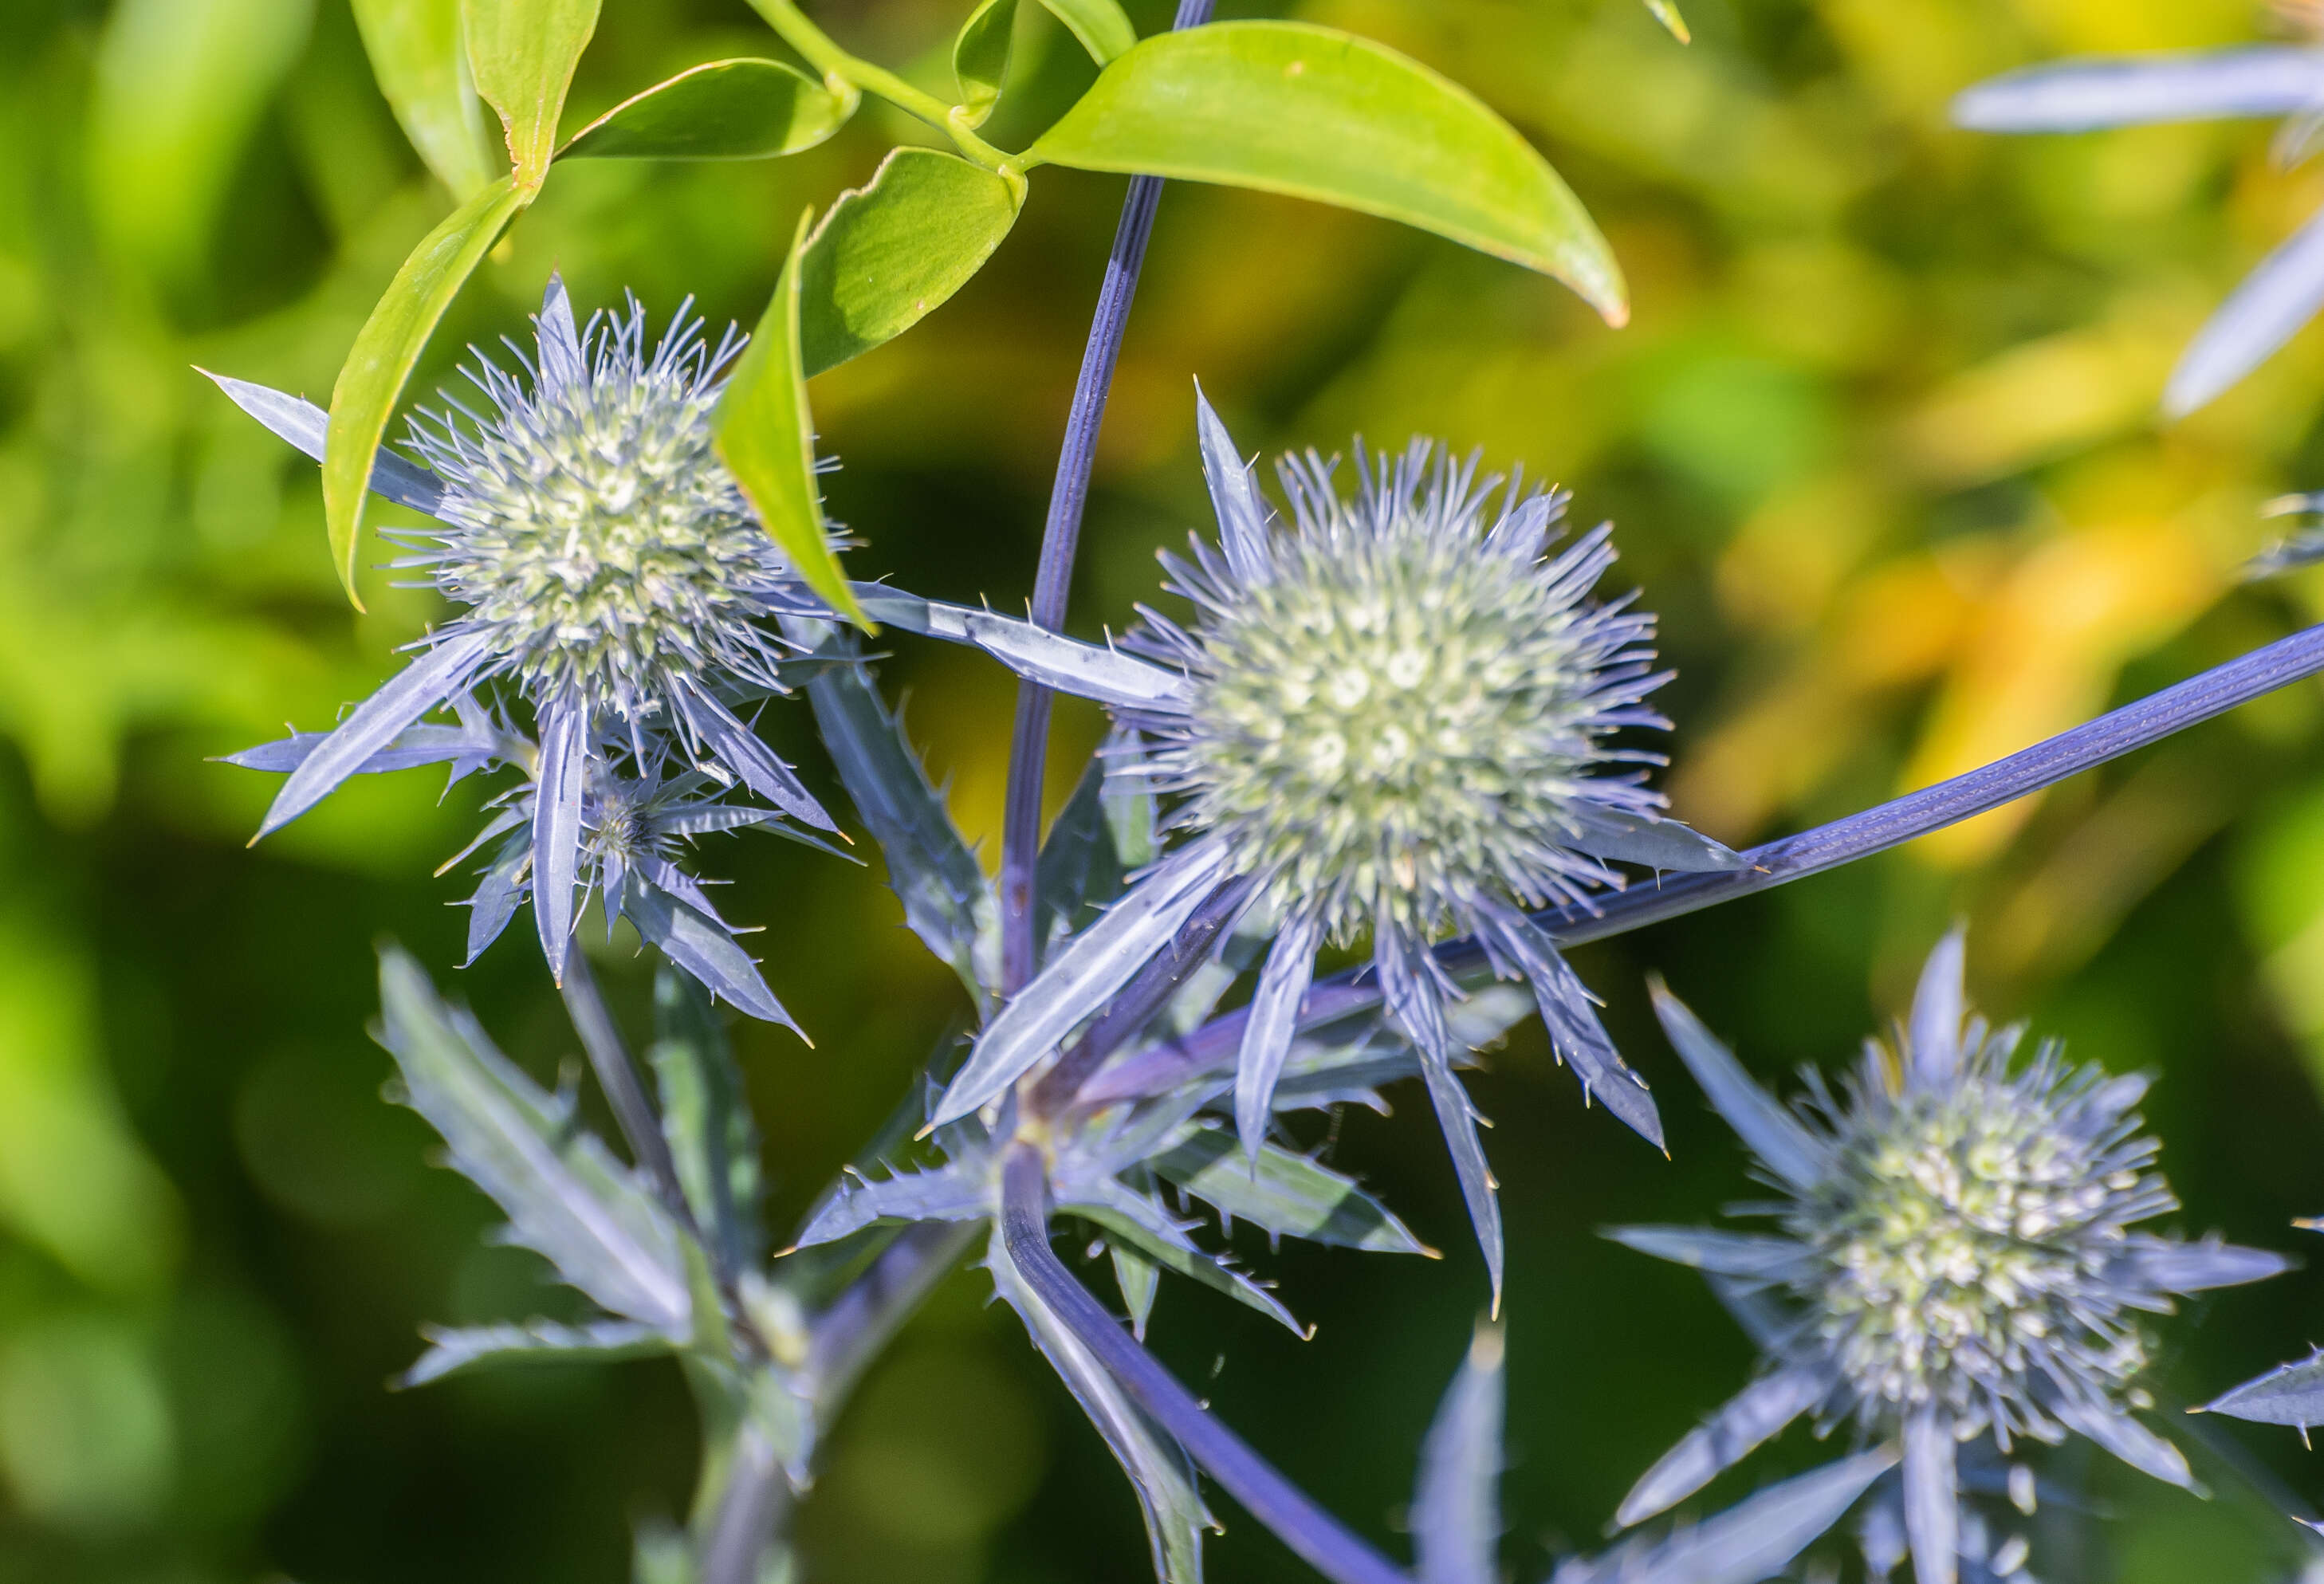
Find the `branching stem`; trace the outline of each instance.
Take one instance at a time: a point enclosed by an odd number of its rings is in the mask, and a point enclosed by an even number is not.
[[[1019,1143],[1004,1162],[1002,1234],[1009,1254],[1026,1283],[1125,1389],[1234,1499],[1298,1555],[1335,1584],[1412,1584],[1410,1577],[1314,1501],[1215,1418],[1077,1282],[1050,1249],[1044,1165],[1037,1148]]]
[[[1570,906],[1535,916],[1563,946],[1616,935],[1853,862],[2012,802],[2157,741],[2282,686],[2324,672],[2324,625],[2297,632],[1987,766],[1835,822],[1749,850],[1742,870],[1683,875],[1642,883],[1587,907]],[[1245,1015],[1239,1011],[1219,1018],[1185,1038],[1099,1072],[1078,1096],[1086,1105],[1165,1091],[1195,1073],[1231,1061],[1239,1048]],[[1320,1025],[1379,1005],[1379,988],[1367,971],[1356,971],[1316,982],[1301,1008],[1302,1027]],[[1485,966],[1481,948],[1464,938],[1436,947],[1437,961],[1451,973],[1472,973]]]
[[[1063,623],[1100,427],[1143,262],[1162,185],[1159,178],[1139,176],[1130,181],[1073,397],[1045,526],[1030,617],[1035,625],[1056,631]],[[1048,688],[1021,682],[1013,733],[1004,815],[1001,884],[1002,996],[1012,996],[1032,978],[1035,954],[1034,884],[1052,697]],[[1208,21],[1213,0],[1180,0],[1173,26],[1184,29]],[[788,0],[758,0],[762,5],[787,5]]]

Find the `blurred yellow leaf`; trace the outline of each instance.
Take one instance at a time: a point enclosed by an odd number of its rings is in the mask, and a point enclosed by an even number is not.
[[[1982,482],[2149,422],[2189,327],[2141,321],[2110,324],[2067,332],[2015,348],[1950,379],[1906,419],[1902,436],[1905,450],[1917,465],[1934,478],[1953,484]]]

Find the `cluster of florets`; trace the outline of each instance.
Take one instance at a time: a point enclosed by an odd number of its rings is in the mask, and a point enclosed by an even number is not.
[[[2149,1358],[2132,1311],[2168,1307],[2146,1285],[2118,1280],[2129,1226],[2177,1207],[2167,1183],[2150,1169],[2158,1147],[2130,1109],[2144,1084],[2066,1064],[2053,1042],[2013,1073],[2016,1029],[1987,1036],[1974,1025],[1957,1079],[1941,1088],[1899,1091],[1890,1059],[1876,1047],[1840,1102],[1823,1097],[1833,1147],[1828,1171],[1784,1211],[1784,1229],[1813,1253],[1790,1285],[1812,1316],[1800,1342],[1838,1368],[1868,1427],[1893,1428],[1905,1412],[1932,1404],[1963,1423],[1991,1422],[2006,1443],[2010,1432],[2051,1433],[2043,1404],[2114,1404]]]
[[[1416,441],[1402,456],[1374,460],[1357,451],[1358,493],[1343,500],[1333,488],[1332,465],[1312,453],[1280,465],[1295,528],[1263,535],[1258,565],[1242,566],[1198,540],[1191,562],[1166,557],[1172,589],[1197,607],[1191,633],[1152,613],[1133,643],[1185,668],[1194,686],[1185,714],[1149,724],[1158,741],[1148,766],[1158,788],[1186,795],[1177,822],[1225,841],[1233,871],[1266,875],[1278,906],[1319,913],[1327,932],[1343,939],[1372,927],[1425,941],[1468,919],[1471,899],[1485,894],[1537,906],[1570,898],[1610,878],[1600,862],[1574,850],[1578,804],[1646,812],[1658,801],[1631,777],[1591,775],[1607,763],[1655,758],[1610,749],[1603,739],[1621,726],[1666,724],[1638,702],[1664,678],[1649,674],[1651,616],[1589,602],[1590,590],[1614,557],[1602,527],[1545,566],[1540,554],[1565,497],[1508,488],[1489,511],[1499,483]]]
[[[715,449],[711,415],[742,337],[732,330],[713,348],[683,309],[659,345],[646,353],[644,309],[632,299],[626,316],[595,315],[582,337],[577,368],[559,370],[548,339],[529,383],[483,360],[468,373],[493,409],[464,423],[439,414],[412,424],[410,444],[447,484],[439,527],[411,535],[426,547],[398,565],[423,568],[435,586],[466,610],[458,626],[491,631],[497,662],[533,699],[571,695],[598,716],[631,725],[669,722],[672,688],[688,678],[773,687],[779,648],[756,623],[791,580],[788,564]]]

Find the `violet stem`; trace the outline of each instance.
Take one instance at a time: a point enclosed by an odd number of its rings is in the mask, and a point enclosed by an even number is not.
[[[1748,850],[1740,870],[1679,875],[1645,882],[1587,906],[1568,906],[1533,916],[1563,946],[1617,935],[1868,857],[2027,796],[2174,734],[2276,689],[2324,672],[2324,625],[2286,637],[1984,767],[1824,825]],[[1167,1091],[1194,1073],[1231,1060],[1240,1044],[1245,1014],[1236,1010],[1190,1034],[1097,1074],[1077,1097],[1083,1104],[1094,1104]],[[1380,993],[1368,971],[1357,970],[1318,981],[1301,1006],[1300,1025],[1311,1027],[1378,1005]],[[1450,973],[1471,972],[1485,964],[1481,948],[1471,938],[1438,945],[1436,960]]]
[[[761,1577],[761,1562],[788,1502],[788,1479],[774,1448],[761,1431],[747,1422],[736,1434],[724,1487],[701,1544],[700,1577],[703,1584],[756,1584]]]
[[[1022,1143],[1012,1146],[1004,1164],[1001,1226],[1006,1250],[1028,1287],[1149,1415],[1153,1417],[1221,1487],[1301,1558],[1336,1584],[1413,1584],[1409,1576],[1314,1502],[1214,1417],[1075,1280],[1049,1248],[1045,1168],[1038,1149]]]
[[[1030,611],[1032,624],[1053,631],[1062,628],[1102,419],[1151,232],[1163,180],[1141,175],[1130,182],[1074,390],[1047,516]],[[1011,997],[1031,979],[1036,958],[1034,888],[1052,700],[1051,690],[1028,681],[1020,682],[1006,794],[1000,882],[1001,921],[1001,994]],[[1172,27],[1181,30],[1208,21],[1213,0],[1180,0]]]
[[[981,1231],[978,1222],[924,1223],[906,1229],[812,1322],[805,1372],[818,1413],[833,1419],[862,1370],[929,1293],[967,1251]]]
[[[568,948],[560,990],[573,1024],[632,1156],[652,1181],[662,1200],[684,1225],[693,1220],[667,1139],[641,1085],[624,1043],[604,1003],[585,953],[576,945]]]
[[[1257,888],[1257,876],[1245,876],[1221,882],[1165,949],[1149,960],[1091,1024],[1085,1033],[1035,1085],[1029,1101],[1036,1114],[1056,1115],[1072,1103],[1085,1079],[1151,1020],[1193,971],[1206,959],[1218,938],[1241,916]]]

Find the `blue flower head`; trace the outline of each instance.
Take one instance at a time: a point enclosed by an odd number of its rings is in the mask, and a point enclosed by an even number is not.
[[[2243,117],[2287,117],[2276,152],[2287,163],[2310,152],[2324,125],[2324,16],[2312,0],[2277,0],[2277,10],[2307,36],[2299,43],[2071,61],[2008,73],[1970,87],[1954,99],[1953,118],[1960,126],[1987,131],[2064,133],[2141,124]],[[2283,345],[2324,306],[2324,216],[2312,218],[2260,263],[2213,316],[2182,355],[2165,389],[2163,410],[2174,418],[2200,409],[2236,383]]]
[[[1652,617],[1592,593],[1614,557],[1605,526],[1551,555],[1566,497],[1491,477],[1421,441],[1392,457],[1357,452],[1353,493],[1342,494],[1332,465],[1312,453],[1282,465],[1289,522],[1268,509],[1216,414],[1198,406],[1203,455],[1221,530],[1216,546],[1197,539],[1189,560],[1165,557],[1171,588],[1194,606],[1191,625],[1152,612],[1124,645],[1168,686],[1127,686],[1117,653],[1093,658],[1089,675],[1144,750],[1112,770],[1172,797],[1180,844],[994,1020],[940,1110],[947,1119],[984,1103],[1102,1002],[1214,894],[1242,893],[1274,934],[1244,1027],[1235,1095],[1244,1147],[1258,1147],[1322,943],[1365,938],[1389,1009],[1416,1047],[1498,1287],[1499,1218],[1472,1111],[1455,1076],[1446,1005],[1458,992],[1430,951],[1447,934],[1474,935],[1501,974],[1530,980],[1559,1053],[1618,1115],[1658,1144],[1661,1128],[1643,1084],[1613,1051],[1583,988],[1528,910],[1575,903],[1624,881],[1617,860],[1668,869],[1729,869],[1737,856],[1658,815],[1663,800],[1641,778],[1660,756],[1614,741],[1623,729],[1667,726],[1644,702],[1667,677],[1652,665]]]
[[[1877,1487],[1865,1526],[1868,1560],[1881,1576],[1909,1550],[1920,1584],[1952,1584],[1964,1556],[1997,1576],[2015,1572],[2026,1546],[1961,1506],[1965,1462],[2004,1463],[2027,1441],[2054,1444],[2078,1432],[2144,1472],[2183,1487],[2192,1481],[2181,1452],[2130,1414],[2152,1404],[2137,1383],[2151,1357],[2144,1317],[2171,1312],[2172,1295],[2261,1279],[2286,1268],[2277,1255],[2209,1242],[2196,1244],[2132,1229],[2177,1207],[2135,1110],[2148,1081],[2068,1062],[2055,1041],[2020,1061],[2021,1027],[1992,1028],[1963,1006],[1963,937],[1956,931],[1931,955],[1909,1018],[1891,1043],[1869,1042],[1858,1070],[1835,1090],[1811,1073],[1809,1098],[1794,1110],[1776,1104],[1682,1004],[1656,988],[1657,1010],[1673,1043],[1780,1198],[1753,1210],[1774,1218],[1772,1230],[1747,1233],[1672,1227],[1625,1228],[1613,1235],[1635,1248],[1711,1272],[1762,1345],[1760,1377],[1673,1449],[1631,1490],[1618,1516],[1628,1526],[1672,1506],[1803,1414],[1901,1452],[1899,1473]],[[2027,1511],[2034,1499],[2031,1469],[2016,1463],[1994,1471]]]
[[[512,885],[530,890],[548,961],[561,974],[578,905],[602,878],[612,911],[644,894],[714,924],[716,918],[659,844],[625,864],[609,844],[622,807],[664,808],[689,795],[744,787],[802,824],[836,829],[815,798],[736,712],[785,688],[781,667],[793,648],[769,627],[775,619],[827,616],[775,546],[714,448],[711,418],[742,336],[732,331],[714,348],[682,307],[669,333],[649,350],[641,305],[577,326],[562,282],[552,278],[538,321],[536,348],[513,375],[480,355],[467,376],[484,399],[481,411],[446,396],[447,410],[413,419],[408,445],[424,466],[383,451],[371,487],[433,518],[431,526],[394,532],[407,552],[393,562],[446,596],[455,613],[415,645],[415,660],[327,734],[301,735],[234,757],[236,763],[290,772],[260,828],[262,837],[303,813],[353,773],[450,760],[457,772],[495,760],[518,766],[529,778],[488,835],[517,825],[522,860],[497,859],[476,901],[479,919],[499,917]],[[239,404],[311,455],[321,456],[326,416],[307,402],[239,381],[218,381]],[[769,819],[723,805],[655,841]],[[510,726],[476,702],[484,691],[530,715],[531,733]],[[460,713],[459,728],[419,723],[442,706]],[[712,988],[734,999],[739,986],[712,979]]]

